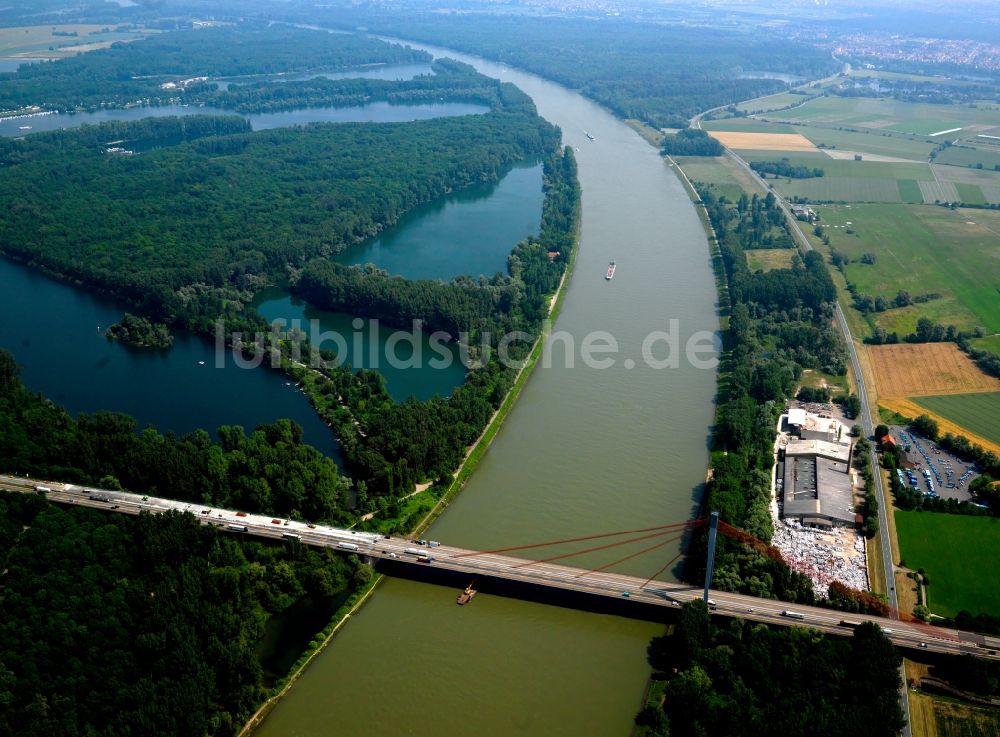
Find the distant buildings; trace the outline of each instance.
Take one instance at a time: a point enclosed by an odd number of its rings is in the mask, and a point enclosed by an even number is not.
[[[854,508],[855,471],[851,467],[853,444],[844,425],[834,418],[820,416],[801,409],[791,409],[782,418],[782,427],[788,431],[778,449],[779,499],[782,504],[782,517],[798,519],[803,525],[816,527],[853,526],[857,524],[857,515]]]

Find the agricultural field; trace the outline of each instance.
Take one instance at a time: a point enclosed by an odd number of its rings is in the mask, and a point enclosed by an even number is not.
[[[914,399],[916,403],[937,415],[952,421],[963,428],[967,428],[974,433],[1000,444],[1000,392],[961,394],[938,396],[921,396]]]
[[[870,315],[873,324],[903,335],[914,331],[918,317],[922,316],[969,331],[981,326],[990,334],[1000,332],[1000,294],[996,288],[1000,280],[1000,212],[988,210],[953,209],[929,206],[873,205],[833,205],[815,207],[833,249],[845,254],[852,260],[845,268],[846,276],[861,293],[892,300],[901,289],[914,296],[935,292],[939,297],[926,302]],[[876,257],[875,265],[860,263],[861,255],[872,252]]]
[[[781,152],[812,152],[817,150],[814,144],[802,135],[797,133],[758,132],[752,131],[736,132],[730,131],[713,131],[709,134],[729,148],[737,150],[759,150]]]
[[[909,698],[911,725],[913,737],[1000,737],[1000,710],[963,703],[951,698],[920,692],[910,692]],[[912,662],[907,662],[908,677],[912,668]]]
[[[789,268],[796,253],[795,248],[780,248],[776,249],[755,249],[745,251],[747,266],[751,272],[759,270],[766,271]]]
[[[701,127],[709,132],[717,131],[730,132],[752,132],[775,133],[798,133],[798,127],[786,124],[780,124],[744,117],[734,117],[711,120],[704,120]]]
[[[737,201],[744,191],[750,193],[757,192],[763,195],[764,191],[753,177],[729,157],[690,157],[680,156],[673,158],[691,181],[714,185],[717,194],[725,196],[732,201]]]
[[[795,122],[887,130],[948,140],[970,133],[964,129],[971,127],[985,128],[1000,125],[1000,109],[997,105],[983,104],[973,108],[966,105],[941,105],[903,102],[889,98],[855,98],[831,96],[824,96],[811,101],[800,107],[783,111],[773,116],[781,122]],[[956,128],[962,130],[946,133]]]
[[[934,160],[936,164],[975,168],[980,163],[985,170],[991,170],[1000,165],[1000,150],[973,147],[962,144],[963,145],[954,145],[938,152]]]
[[[980,170],[972,168],[950,166],[934,164],[930,167],[936,181],[941,183],[954,185],[954,189],[961,201],[973,204],[986,202],[993,203],[1000,203],[1000,172],[992,170]]]
[[[1000,614],[1000,518],[897,510],[894,515],[901,557],[912,571],[923,567],[930,584],[927,588],[928,606],[933,613],[951,617],[963,609],[975,613]]]
[[[868,351],[876,377],[876,387],[880,404],[884,398],[1000,391],[1000,381],[983,373],[969,357],[958,349],[954,343],[902,344],[869,346]]]
[[[993,335],[980,338],[975,338],[970,341],[975,348],[992,352],[997,355],[1000,355],[1000,335]]]
[[[780,179],[773,182],[775,189],[784,196],[804,198],[812,202],[894,203],[903,202],[898,180],[885,178],[852,178],[827,176],[822,178],[804,179]]]
[[[147,35],[147,31],[97,25],[79,24],[68,24],[60,26],[41,26],[0,28],[0,57],[35,58],[57,58],[108,46],[115,42],[133,40]],[[75,33],[77,36],[61,35],[54,35],[54,32],[69,34]]]
[[[748,112],[763,112],[782,109],[795,105],[801,104],[808,99],[814,93],[801,94],[797,94],[793,92],[782,92],[772,95],[758,98],[737,104],[736,108],[741,111]]]
[[[934,710],[936,737],[1000,737],[1000,713],[995,709],[976,707],[964,704],[955,703],[941,699],[935,699]]]
[[[897,417],[912,419],[921,415],[927,415],[936,421],[942,434],[949,433],[953,435],[966,437],[969,441],[995,453],[1000,454],[1000,444],[993,441],[986,437],[973,432],[965,426],[957,423],[928,409],[918,402],[918,397],[909,398],[905,397],[878,398],[879,407]],[[955,394],[956,397],[965,395]]]

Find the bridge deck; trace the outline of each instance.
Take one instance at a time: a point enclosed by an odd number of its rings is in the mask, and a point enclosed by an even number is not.
[[[0,488],[33,494],[40,483],[49,489],[46,494],[50,501],[137,515],[143,512],[155,514],[173,510],[191,513],[203,523],[241,534],[279,540],[293,535],[304,544],[335,549],[363,556],[477,576],[496,578],[604,597],[672,609],[701,596],[701,589],[690,585],[641,579],[633,576],[603,572],[444,545],[421,546],[411,539],[385,536],[246,513],[156,497],[6,476],[0,476]],[[713,590],[709,597],[715,614],[785,626],[807,626],[838,635],[850,635],[853,629],[839,624],[843,621],[858,623],[869,620],[881,626],[891,641],[899,646],[952,654],[968,654],[999,660],[998,650],[989,649],[981,635],[878,617],[847,614],[830,609],[789,604],[779,601]],[[233,525],[246,528],[245,533],[229,530]],[[421,562],[418,556],[431,556],[431,562]]]

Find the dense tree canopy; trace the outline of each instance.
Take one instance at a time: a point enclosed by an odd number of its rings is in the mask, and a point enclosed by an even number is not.
[[[753,78],[751,70],[776,70],[809,78],[823,76],[837,69],[830,57],[816,47],[775,37],[736,31],[723,31],[610,18],[576,18],[536,17],[520,14],[455,14],[409,11],[404,19],[395,9],[377,9],[370,5],[357,16],[345,18],[342,10],[330,14],[329,21],[351,27],[358,23],[403,38],[425,41],[482,55],[541,74],[574,89],[578,89],[625,118],[639,118],[656,127],[686,127],[689,119],[703,110],[775,92],[786,85],[773,79]]]
[[[559,131],[537,116],[530,99],[516,88],[481,77],[463,67],[453,75],[474,88],[489,82],[496,99],[491,113],[401,124],[321,124],[248,133],[239,119],[220,118],[143,121],[37,134],[22,140],[0,142],[0,201],[6,213],[0,224],[4,252],[53,272],[121,296],[155,319],[206,330],[227,308],[244,301],[269,276],[318,256],[326,256],[372,236],[417,205],[474,182],[495,181],[516,161],[545,155],[557,145]],[[133,156],[108,155],[95,141],[147,139],[154,135],[180,142]]]
[[[357,562],[329,552],[322,553],[294,544],[272,545],[250,542],[200,526],[192,516],[175,513],[134,518],[83,509],[62,510],[37,497],[1,492],[0,507],[0,566],[4,571],[0,611],[0,734],[24,737],[167,734],[182,737],[232,736],[266,695],[257,647],[268,618],[304,595],[329,597],[346,592],[353,584]]]
[[[659,673],[655,678],[666,681],[663,708],[668,720],[664,720],[658,708],[650,707],[636,718],[648,736],[699,737],[722,734],[728,737],[895,737],[905,723],[898,700],[900,657],[877,625],[866,623],[856,629],[851,638],[828,636],[800,627],[774,628],[731,619],[722,627],[710,621],[708,609],[701,600],[684,605],[672,635],[654,641],[649,648],[650,662]]]

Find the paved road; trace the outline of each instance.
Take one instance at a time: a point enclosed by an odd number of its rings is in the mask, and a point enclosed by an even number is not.
[[[882,476],[874,446],[869,451],[875,483],[875,492],[879,502],[878,517],[882,556],[882,563],[887,589],[886,594],[893,613],[893,618],[898,620],[898,600],[895,584],[893,556],[889,530],[889,503],[884,491]],[[845,339],[857,385],[862,410],[860,418],[863,431],[866,437],[873,437],[874,428],[869,399],[855,344],[848,324],[839,301],[835,308],[837,323]],[[776,197],[793,234],[803,251],[813,251],[808,238],[801,228],[799,220],[793,216],[786,201],[775,192]],[[765,181],[736,153],[727,148],[725,153],[761,185],[767,191],[773,191]],[[910,736],[908,701],[905,672],[901,672],[904,684],[901,695],[901,702],[907,725],[902,733],[904,737]],[[702,117],[712,111],[707,111],[692,119],[692,127],[700,129]]]
[[[136,515],[142,512],[157,514],[173,510],[191,513],[204,524],[217,526],[228,532],[272,539],[294,538],[307,545],[330,548],[376,560],[387,560],[483,577],[487,576],[614,599],[621,602],[641,603],[671,609],[702,596],[700,587],[654,581],[648,584],[642,578],[529,560],[435,543],[422,545],[409,539],[385,536],[229,510],[149,496],[5,476],[0,476],[0,488],[34,494],[39,483],[47,488],[46,495],[53,502]],[[850,615],[828,609],[787,604],[777,601],[713,590],[709,597],[715,614],[786,626],[807,626],[838,635],[849,635],[853,628],[842,623],[876,622],[897,646],[951,654],[970,654],[1000,660],[1000,651],[988,648],[986,640],[975,634],[875,617]]]

